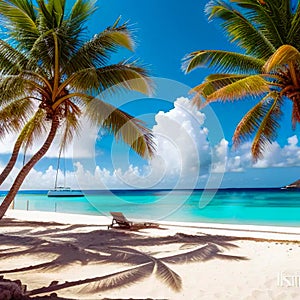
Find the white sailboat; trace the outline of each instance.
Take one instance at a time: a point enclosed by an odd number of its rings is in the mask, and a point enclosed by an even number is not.
[[[62,186],[58,186],[53,189],[49,190],[47,194],[48,197],[83,197],[84,195],[81,190],[74,190],[69,187],[64,187],[66,186],[60,187]]]
[[[66,186],[66,169],[64,164],[64,184],[63,186],[59,186],[57,185],[58,179],[58,174],[60,163],[60,159],[61,155],[60,154],[58,158],[57,169],[56,173],[55,184],[54,189],[50,189],[47,194],[48,197],[83,197],[84,195],[82,191],[80,190],[74,190],[69,187]]]

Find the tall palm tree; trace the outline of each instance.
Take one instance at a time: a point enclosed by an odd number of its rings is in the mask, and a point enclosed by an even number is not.
[[[154,150],[151,132],[145,128],[143,123],[124,112],[105,102],[97,96],[106,90],[112,93],[125,89],[139,91],[146,94],[151,93],[151,83],[145,69],[139,66],[134,62],[122,62],[114,64],[108,64],[112,54],[122,47],[132,50],[134,45],[130,32],[126,24],[119,24],[119,19],[110,27],[94,36],[89,40],[85,41],[86,32],[85,23],[95,10],[95,1],[77,0],[69,11],[66,10],[66,0],[36,0],[37,6],[33,4],[32,0],[5,0],[0,2],[0,23],[7,38],[0,40],[0,139],[13,132],[19,134],[10,159],[0,178],[0,184],[4,181],[14,166],[21,148],[27,149],[33,144],[37,137],[44,137],[44,142],[39,149],[23,167],[20,171],[0,207],[0,219],[1,219],[21,186],[26,176],[38,161],[45,155],[58,131],[62,134],[61,149],[65,147],[79,129],[80,116],[84,114],[95,124],[105,127],[119,139],[120,138],[128,144],[139,154],[145,157],[152,155]]]
[[[255,105],[246,114],[237,126],[233,138],[234,145],[238,146],[241,142],[253,137],[252,152],[254,160],[261,158],[266,147],[277,137],[276,132],[278,128],[283,106],[287,99],[293,102],[292,117],[292,123],[293,129],[300,120],[300,6],[299,1],[281,0],[264,1],[260,0],[210,0],[206,6],[206,12],[210,19],[219,19],[228,40],[241,48],[243,53],[239,53],[219,50],[202,50],[191,53],[184,58],[183,68],[187,73],[198,67],[214,67],[217,73],[207,76],[201,84],[193,88],[195,95],[194,102],[198,107],[216,101],[235,101],[247,97],[252,97],[255,101]],[[202,97],[205,101],[202,105]]]

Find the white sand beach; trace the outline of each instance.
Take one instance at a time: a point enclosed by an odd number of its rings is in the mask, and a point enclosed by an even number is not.
[[[0,224],[0,251],[1,259],[0,274],[11,280],[20,279],[30,291],[51,285],[57,296],[74,299],[196,299],[300,299],[300,228],[284,227],[189,223],[172,223],[160,222],[159,228],[150,228],[133,231],[106,228],[112,222],[109,217],[64,214],[56,213],[9,210]],[[55,290],[62,283],[90,279],[90,283],[80,284],[67,288]]]

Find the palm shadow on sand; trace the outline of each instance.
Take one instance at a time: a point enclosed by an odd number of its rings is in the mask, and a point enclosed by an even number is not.
[[[95,230],[95,226],[77,225],[67,225],[56,223],[28,222],[16,221],[12,219],[4,219],[0,222],[0,226],[17,227],[19,230],[12,230],[0,235],[0,244],[6,246],[0,250],[0,259],[7,259],[27,255],[49,256],[54,258],[40,264],[23,266],[14,269],[0,270],[0,274],[23,272],[33,272],[37,270],[52,271],[68,267],[76,262],[84,266],[92,264],[107,264],[109,269],[109,264],[120,265],[120,269],[115,272],[111,272],[106,275],[62,283],[55,281],[48,286],[25,292],[28,296],[51,292],[72,287],[82,287],[82,293],[93,293],[121,287],[125,287],[139,282],[153,274],[162,282],[178,293],[182,287],[182,278],[170,267],[173,265],[190,263],[215,259],[236,260],[247,260],[245,257],[226,254],[224,252],[238,247],[232,242],[240,238],[200,234],[196,235],[190,235],[178,233],[173,236],[153,237],[128,231],[110,230]],[[165,250],[160,252],[159,247],[168,244],[177,245],[177,250],[175,255]],[[141,247],[148,247],[145,253],[137,249]],[[85,232],[75,232],[79,229]],[[125,270],[124,265],[128,266]]]

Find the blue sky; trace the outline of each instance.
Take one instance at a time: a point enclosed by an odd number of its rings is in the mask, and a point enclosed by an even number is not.
[[[66,154],[66,162],[71,184],[75,185],[79,180],[81,188],[163,188],[202,188],[206,186],[239,187],[269,187],[285,185],[299,178],[300,152],[297,137],[299,129],[292,131],[290,122],[291,106],[287,103],[278,138],[262,161],[253,164],[250,155],[250,146],[248,142],[234,152],[231,148],[231,140],[235,127],[243,115],[254,103],[249,99],[232,104],[214,104],[201,114],[190,107],[187,99],[189,89],[200,83],[211,70],[205,69],[198,69],[187,75],[181,71],[181,60],[189,52],[204,49],[216,49],[237,50],[234,46],[229,44],[216,22],[208,22],[204,11],[205,1],[153,0],[149,1],[127,0],[97,0],[98,11],[91,17],[87,30],[90,36],[110,25],[121,15],[123,21],[128,21],[134,32],[136,43],[136,53],[122,51],[112,59],[116,61],[130,57],[134,59],[139,58],[142,63],[148,67],[157,87],[156,93],[152,99],[133,93],[106,99],[131,114],[144,120],[157,135],[159,159],[151,163],[140,158],[126,147],[115,143],[112,137],[98,129],[86,129],[91,136],[88,142],[86,131],[73,147],[73,153]],[[53,150],[35,168],[23,188],[47,188],[53,181],[55,162],[55,151]],[[1,146],[0,169],[9,157],[8,140]],[[42,176],[44,186],[38,183]],[[178,135],[183,129],[182,138]]]

